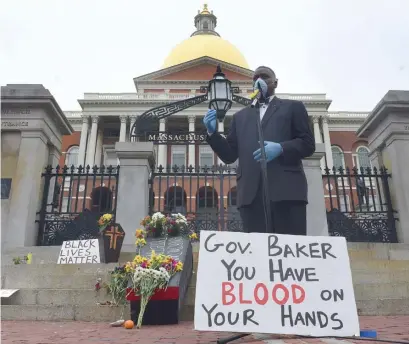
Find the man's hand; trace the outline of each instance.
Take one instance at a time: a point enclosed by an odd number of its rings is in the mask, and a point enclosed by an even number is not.
[[[212,109],[209,109],[203,120],[203,122],[209,134],[213,134],[216,130],[216,110]]]
[[[265,141],[264,146],[265,144],[266,161],[269,162],[281,155],[283,150],[281,145],[278,143],[273,142],[269,141]],[[261,150],[260,148],[253,152],[253,156],[255,160],[259,162],[261,159]]]

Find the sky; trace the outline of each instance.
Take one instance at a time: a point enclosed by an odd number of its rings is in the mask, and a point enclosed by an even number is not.
[[[23,83],[39,83],[48,88],[64,111],[81,110],[77,101],[86,92],[135,92],[133,78],[159,69],[172,48],[186,38],[195,30],[193,19],[205,2],[218,18],[217,32],[237,47],[244,54],[252,70],[261,65],[267,65],[274,69],[279,80],[278,93],[325,93],[332,102],[330,111],[371,111],[388,90],[409,90],[409,26],[407,16],[409,12],[409,0],[260,0],[251,2],[228,0],[158,0],[152,1],[130,0],[1,0],[0,5],[0,84]]]

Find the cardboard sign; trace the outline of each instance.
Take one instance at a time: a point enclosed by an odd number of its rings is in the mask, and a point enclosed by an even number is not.
[[[98,239],[90,239],[86,240],[63,241],[58,258],[57,264],[93,264],[100,263],[100,257],[99,244]]]
[[[3,298],[7,298],[11,296],[20,289],[1,289],[0,292],[0,297]]]
[[[202,331],[219,331],[255,333],[287,334],[313,336],[359,336],[360,332],[346,241],[344,237],[318,237],[229,232],[201,231],[195,306],[195,329]]]

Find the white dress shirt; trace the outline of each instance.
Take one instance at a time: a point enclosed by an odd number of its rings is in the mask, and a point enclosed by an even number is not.
[[[262,104],[260,107],[260,120],[261,122],[263,118],[268,107],[269,102],[270,102],[274,99],[275,95],[272,95],[268,100],[268,104],[266,103],[267,104]]]
[[[274,99],[275,95],[273,95],[268,98],[268,104],[266,104],[261,105],[260,108],[260,120],[261,122],[263,118],[268,107],[269,106],[267,105]],[[208,132],[207,132],[210,137],[212,134]]]

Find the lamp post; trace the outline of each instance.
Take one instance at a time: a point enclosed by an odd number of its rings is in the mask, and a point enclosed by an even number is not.
[[[130,137],[130,141],[136,141],[144,133],[153,131],[153,128],[157,127],[160,120],[191,107],[209,100],[209,108],[216,109],[219,122],[222,122],[227,112],[231,107],[233,101],[242,105],[246,106],[251,104],[251,100],[234,94],[234,89],[231,85],[231,81],[227,79],[221,69],[220,65],[218,65],[212,80],[210,80],[207,87],[201,87],[201,91],[205,92],[205,94],[175,102],[163,105],[150,109],[138,117],[132,127]]]
[[[213,77],[213,79],[209,81],[208,91],[209,105],[209,109],[215,109],[216,111],[219,122],[222,122],[227,112],[231,108],[232,102],[232,92],[231,81],[225,78],[225,76],[222,72],[220,66],[218,66],[216,72]]]

